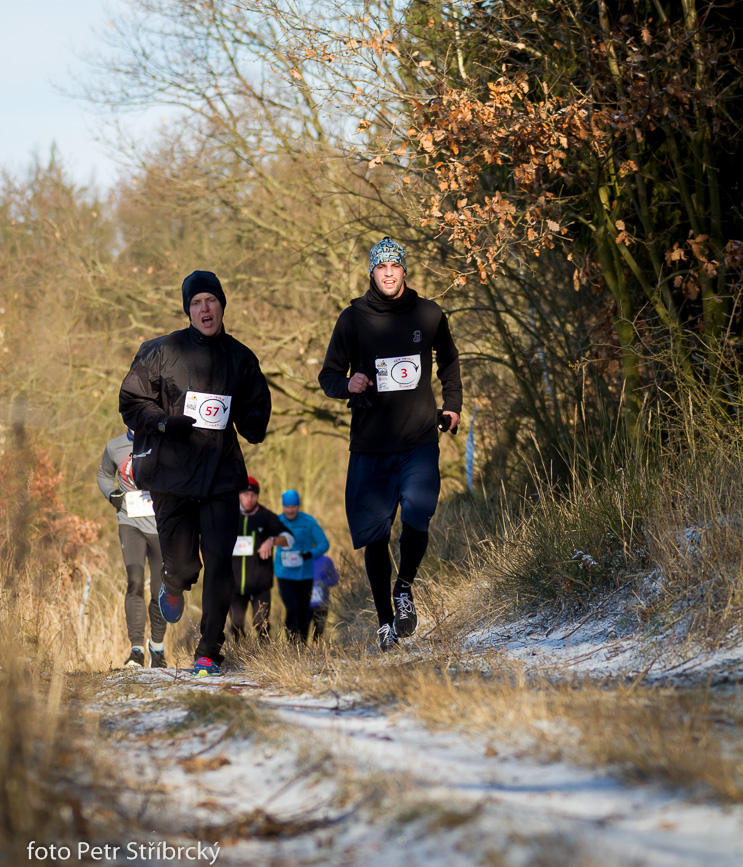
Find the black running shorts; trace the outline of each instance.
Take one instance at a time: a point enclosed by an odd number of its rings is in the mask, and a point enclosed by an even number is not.
[[[420,446],[411,450],[390,455],[350,454],[345,494],[347,519],[354,547],[358,549],[378,540],[389,534],[399,505],[402,521],[422,532],[427,530],[437,505],[440,489],[439,460],[439,445],[434,443]]]

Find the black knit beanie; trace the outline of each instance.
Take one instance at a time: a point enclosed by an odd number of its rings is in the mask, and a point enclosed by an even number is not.
[[[184,280],[182,285],[183,307],[185,314],[190,317],[190,305],[191,301],[195,295],[206,292],[215,296],[220,301],[223,311],[226,306],[226,298],[220,282],[214,272],[197,270],[188,275]]]

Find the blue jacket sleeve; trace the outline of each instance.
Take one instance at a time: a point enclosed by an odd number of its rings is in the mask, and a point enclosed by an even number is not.
[[[316,519],[312,518],[310,527],[313,543],[313,547],[309,549],[313,559],[322,556],[329,548],[329,542],[325,534]]]

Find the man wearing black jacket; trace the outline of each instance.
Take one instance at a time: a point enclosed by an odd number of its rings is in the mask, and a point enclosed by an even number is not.
[[[456,431],[461,411],[462,392],[458,354],[450,333],[446,316],[435,302],[422,298],[406,284],[407,267],[405,249],[387,236],[370,250],[370,290],[339,314],[318,379],[327,397],[349,400],[352,411],[349,464],[346,487],[346,511],[354,548],[364,548],[365,564],[379,621],[378,642],[384,652],[415,631],[417,620],[411,587],[428,543],[428,526],[436,507],[440,490],[438,429]],[[401,510],[400,565],[390,599],[392,567],[389,552],[390,532],[399,506]],[[431,384],[434,352],[443,395],[443,409],[439,412]]]
[[[273,559],[274,547],[289,548],[294,544],[294,538],[277,515],[259,503],[260,483],[250,475],[246,488],[239,493],[240,509],[239,533],[232,557],[234,583],[230,613],[233,637],[238,640],[245,635],[245,623],[248,604],[252,606],[252,623],[261,642],[268,641],[270,633],[271,596],[274,579]]]
[[[183,307],[191,322],[188,328],[147,341],[140,347],[120,390],[120,411],[127,426],[135,431],[132,460],[133,477],[138,487],[151,491],[163,558],[162,585],[158,604],[166,621],[178,622],[184,610],[183,593],[196,583],[201,567],[199,549],[204,562],[201,631],[193,673],[200,676],[217,675],[223,658],[224,629],[232,593],[232,553],[238,533],[239,508],[238,493],[249,482],[236,431],[253,444],[264,440],[271,410],[270,392],[255,355],[250,349],[225,332],[222,321],[226,300],[220,281],[211,271],[194,271],[182,284]]]

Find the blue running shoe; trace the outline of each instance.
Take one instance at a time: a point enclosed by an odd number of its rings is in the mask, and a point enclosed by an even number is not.
[[[168,593],[163,583],[160,589],[158,600],[159,609],[165,621],[169,623],[176,623],[181,619],[185,605],[183,593],[175,595]]]
[[[192,674],[198,677],[202,677],[221,676],[222,674],[219,665],[210,658],[206,657],[197,658],[191,671]]]
[[[157,650],[153,648],[151,642],[148,642],[148,649],[150,660],[150,668],[166,668],[167,664],[165,659],[164,650]]]
[[[145,659],[143,650],[136,646],[131,649],[130,657],[125,662],[125,667],[144,667]]]

